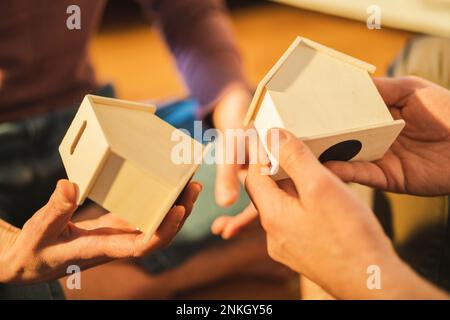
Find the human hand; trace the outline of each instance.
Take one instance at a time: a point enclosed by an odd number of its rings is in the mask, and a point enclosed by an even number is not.
[[[354,182],[393,192],[427,196],[438,195],[445,195],[450,193],[450,91],[436,85],[428,81],[414,77],[404,78],[375,78],[374,81],[394,118],[405,120],[406,126],[397,139],[382,159],[372,162],[346,162],[332,161],[324,164],[345,182]]]
[[[211,232],[216,235],[220,235],[224,240],[230,239],[240,233],[244,229],[254,223],[258,221],[258,213],[252,202],[242,211],[242,212],[234,216],[221,216],[216,218],[211,227]]]
[[[279,164],[293,181],[289,184],[285,184],[281,189],[270,176],[261,174],[262,165],[250,165],[246,181],[246,188],[255,206],[259,211],[261,223],[267,234],[267,243],[269,255],[274,259],[301,273],[337,298],[389,298],[400,297],[407,292],[410,297],[432,291],[431,287],[416,276],[396,255],[391,244],[374,215],[366,204],[359,199],[348,186],[318,162],[312,153],[302,141],[286,131],[279,130],[279,144],[268,141],[272,154],[279,154]],[[367,286],[367,268],[372,265],[378,266],[383,272],[382,291],[370,290]],[[411,289],[411,282],[418,286]]]
[[[238,214],[234,216],[221,216],[216,219],[213,223],[211,227],[211,232],[216,235],[220,235],[223,239],[227,240],[232,238],[238,235],[245,229],[250,226],[259,221],[259,214],[252,202],[243,211]],[[278,186],[296,196],[296,192],[294,188],[290,188],[291,182],[288,178],[283,180],[277,181]]]
[[[386,190],[404,193],[427,195],[450,194],[450,93],[446,90],[424,80],[413,77],[406,78],[375,78],[374,81],[387,104],[395,119],[405,119],[406,127],[397,140],[382,159],[372,162],[345,162],[331,161],[324,165],[346,182],[355,182]],[[219,217],[212,226],[213,233],[220,234],[226,239],[233,237],[241,230],[258,218],[257,212],[251,204],[245,211],[233,217]]]
[[[201,189],[201,185],[194,182],[189,184],[180,197],[179,204],[171,209],[154,235],[149,240],[145,240],[145,235],[124,221],[112,214],[108,213],[97,219],[73,223],[71,218],[76,209],[76,186],[66,180],[60,180],[48,203],[33,215],[25,224],[22,230],[14,228],[7,229],[9,242],[0,251],[0,282],[19,284],[27,284],[46,281],[66,275],[68,265],[77,265],[83,270],[115,259],[141,257],[157,249],[168,245],[179,230],[190,213]]]
[[[214,125],[222,134],[222,141],[215,146],[220,149],[215,155],[221,154],[223,157],[220,162],[218,160],[217,167],[215,193],[216,202],[221,206],[225,207],[230,206],[239,198],[240,185],[239,176],[245,175],[246,168],[245,164],[238,160],[238,151],[244,141],[240,141],[233,136],[226,137],[226,129],[244,129],[243,124],[244,119],[251,101],[251,95],[247,88],[238,86],[229,91],[220,99],[215,108],[213,114],[213,121]],[[227,163],[226,159],[233,159],[232,163]],[[247,150],[244,149],[246,154],[243,156],[247,157]],[[226,148],[227,144],[232,147]]]

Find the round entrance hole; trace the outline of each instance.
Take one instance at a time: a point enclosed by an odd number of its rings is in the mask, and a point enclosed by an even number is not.
[[[326,150],[320,155],[319,160],[322,164],[328,161],[347,161],[353,158],[359,153],[362,148],[362,143],[357,140],[347,140],[338,143],[330,147]]]

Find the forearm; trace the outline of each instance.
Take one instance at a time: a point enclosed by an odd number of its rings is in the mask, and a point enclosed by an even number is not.
[[[387,254],[378,258],[372,258],[369,260],[362,259],[360,263],[352,263],[355,267],[350,269],[350,273],[339,276],[339,281],[331,288],[329,288],[331,293],[340,299],[372,299],[393,300],[397,299],[401,300],[424,299],[450,299],[449,295],[422,278],[395,254],[389,255]],[[379,273],[371,272],[367,272],[367,266],[374,264],[378,267]],[[370,285],[376,283],[372,281],[374,277],[379,277],[379,287]]]
[[[404,300],[421,299],[437,300],[440,299],[449,299],[450,297],[447,293],[436,287],[420,276],[409,266],[398,258],[390,264],[392,265],[382,274],[384,275],[383,286],[379,293],[375,293],[374,297],[381,299],[400,299]]]
[[[160,28],[171,50],[176,58],[178,66],[193,97],[197,99],[203,107],[211,106],[228,88],[239,85],[246,86],[247,84],[244,78],[241,58],[236,46],[230,22],[222,0],[207,0],[203,1],[191,0],[155,1],[154,9],[158,15]]]

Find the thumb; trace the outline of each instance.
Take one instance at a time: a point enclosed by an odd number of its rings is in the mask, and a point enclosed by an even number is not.
[[[278,160],[281,167],[293,181],[298,192],[300,195],[308,187],[310,183],[314,183],[318,179],[322,177],[326,170],[320,163],[303,141],[284,129],[275,128],[269,131],[267,137],[267,143],[271,152]]]
[[[70,220],[77,207],[76,200],[77,194],[77,190],[76,186],[67,180],[59,180],[56,187],[47,204],[36,213],[36,217],[40,220],[40,223],[44,230],[44,233],[52,233],[52,234],[61,232],[66,226]]]

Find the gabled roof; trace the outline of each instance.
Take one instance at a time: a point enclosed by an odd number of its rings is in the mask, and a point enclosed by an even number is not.
[[[97,104],[101,104],[109,106],[120,107],[133,110],[140,111],[145,111],[154,114],[156,111],[156,106],[143,103],[122,100],[99,96],[87,94],[84,99],[89,101],[91,105]]]
[[[336,59],[340,60],[345,63],[347,63],[364,70],[372,74],[376,71],[376,67],[365,62],[322,45],[306,38],[297,37],[291,45],[274,65],[258,85],[243,124],[248,125],[254,118],[257,113],[268,84],[274,78],[281,67],[290,57],[296,48],[302,45],[315,50]]]

